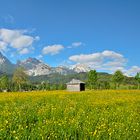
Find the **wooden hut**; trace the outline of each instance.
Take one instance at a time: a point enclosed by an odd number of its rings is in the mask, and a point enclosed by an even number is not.
[[[85,89],[85,83],[81,81],[76,79],[72,79],[68,84],[67,82],[67,90],[70,91],[84,91]]]

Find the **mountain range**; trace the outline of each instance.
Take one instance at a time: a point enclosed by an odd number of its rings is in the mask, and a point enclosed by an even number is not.
[[[92,69],[83,64],[79,64],[67,67],[65,66],[52,67],[42,61],[35,58],[28,58],[25,60],[19,61],[18,60],[16,64],[11,63],[10,60],[8,60],[0,51],[0,75],[4,74],[5,73],[11,77],[17,67],[22,67],[26,70],[25,71],[29,76],[29,80],[33,82],[34,83],[39,83],[43,81],[45,81],[51,83],[58,83],[56,84],[62,83],[64,84],[70,81],[70,80],[74,78],[84,81],[88,80],[87,79],[87,72]],[[108,83],[111,79],[111,75],[107,73],[100,73],[102,72],[98,73],[98,80],[103,82],[104,81],[108,81]],[[134,85],[135,83],[135,79],[132,77],[125,77],[125,83],[129,85]]]
[[[9,58],[6,58],[0,51],[0,73],[13,74],[14,70],[18,67],[22,67],[24,68],[26,73],[30,76],[39,76],[48,75],[56,73],[63,75],[74,74],[82,72],[87,72],[91,69],[85,65],[81,64],[74,65],[69,67],[64,66],[52,67],[47,64],[44,62],[35,58],[32,58],[30,57],[25,60],[22,61],[20,60],[16,62],[18,63],[14,64],[7,59]]]

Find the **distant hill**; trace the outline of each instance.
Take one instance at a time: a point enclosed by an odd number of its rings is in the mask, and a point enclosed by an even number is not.
[[[42,76],[30,77],[30,80],[34,82],[46,81],[46,82],[48,81],[50,83],[66,83],[68,82],[72,79],[78,79],[86,82],[88,77],[88,76],[86,72],[82,72],[82,73],[71,74],[67,75],[62,75],[57,73],[44,76]],[[111,75],[106,73],[98,73],[99,80],[107,80],[107,81],[111,79]]]

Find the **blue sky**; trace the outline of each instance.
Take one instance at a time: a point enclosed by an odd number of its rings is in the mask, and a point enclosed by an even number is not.
[[[130,75],[140,71],[140,59],[139,55],[140,49],[140,0],[0,0],[0,51],[10,59],[14,64],[18,59],[22,60],[31,57],[35,57],[41,59],[52,66],[63,65],[67,65],[84,64],[100,71],[114,72],[115,70],[119,69]]]

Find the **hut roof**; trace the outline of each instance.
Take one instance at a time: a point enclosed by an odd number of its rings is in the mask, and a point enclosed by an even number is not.
[[[84,83],[84,82],[76,79],[72,79],[71,81],[66,84],[77,84]]]

